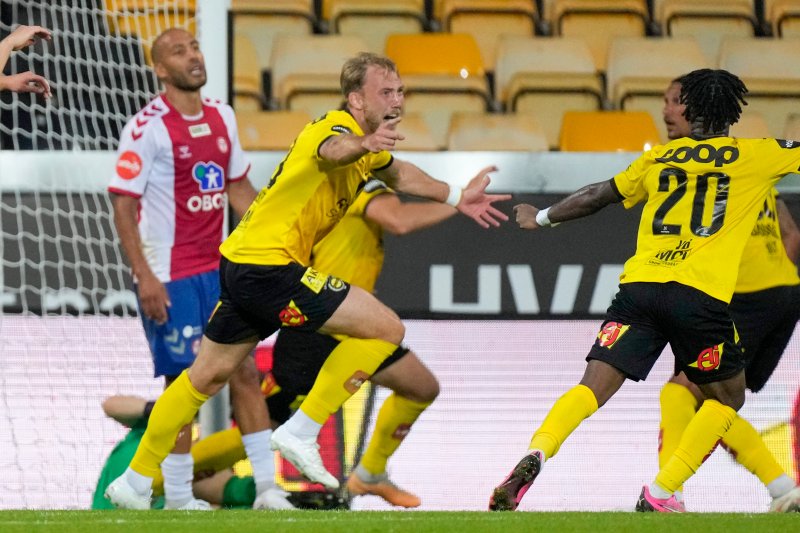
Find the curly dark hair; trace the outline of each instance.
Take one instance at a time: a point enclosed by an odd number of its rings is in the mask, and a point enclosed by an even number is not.
[[[735,75],[725,70],[698,69],[674,80],[682,85],[681,90],[680,101],[686,106],[684,116],[690,124],[699,124],[703,133],[711,133],[724,131],[731,125],[737,122],[741,114],[743,105],[747,105],[744,96],[748,91],[744,83]]]

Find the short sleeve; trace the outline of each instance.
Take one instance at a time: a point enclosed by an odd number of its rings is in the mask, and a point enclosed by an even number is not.
[[[157,154],[157,148],[153,138],[155,131],[151,124],[145,128],[137,126],[135,117],[123,129],[116,155],[115,171],[112,176],[108,188],[109,192],[131,196],[138,198],[144,194],[150,173]]]

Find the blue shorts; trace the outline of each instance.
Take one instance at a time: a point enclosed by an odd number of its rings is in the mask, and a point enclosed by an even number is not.
[[[168,317],[167,322],[161,325],[144,316],[138,296],[138,287],[136,287],[139,312],[154,363],[154,376],[175,377],[192,364],[196,356],[205,327],[219,299],[219,272],[214,270],[209,272],[192,276],[164,284],[172,305],[167,309]]]

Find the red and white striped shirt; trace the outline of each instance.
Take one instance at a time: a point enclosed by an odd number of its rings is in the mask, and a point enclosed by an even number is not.
[[[249,166],[239,142],[235,116],[231,107],[219,101],[203,98],[202,114],[194,117],[182,116],[163,96],[153,100],[127,123],[121,135],[115,173],[108,188],[109,192],[139,198],[139,229],[145,257],[154,273],[162,283],[217,269],[220,256],[218,247],[223,238],[224,215],[227,198],[225,193],[226,183],[246,178]]]

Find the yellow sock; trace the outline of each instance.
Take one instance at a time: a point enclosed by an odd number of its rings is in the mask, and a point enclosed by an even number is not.
[[[675,492],[701,465],[704,458],[729,429],[737,415],[735,410],[715,400],[706,400],[686,428],[675,452],[659,472],[656,477],[655,482],[658,486],[670,493]]]
[[[196,390],[189,379],[185,370],[164,392],[154,405],[146,430],[130,465],[131,469],[138,473],[154,479],[160,472],[160,464],[175,446],[176,438],[181,428],[192,421],[200,407],[209,397]]]
[[[685,429],[698,409],[698,401],[688,388],[677,383],[667,382],[662,389],[660,396],[661,418],[659,438],[660,437],[658,452],[659,468],[663,468],[666,463],[676,450]],[[683,490],[681,485],[677,490]]]
[[[532,438],[529,449],[538,449],[543,451],[547,459],[555,455],[564,441],[579,425],[585,419],[592,415],[598,408],[597,400],[592,390],[583,385],[577,385],[568,391],[558,399],[549,412],[542,424]]]
[[[324,424],[330,415],[336,412],[347,399],[351,397],[374,372],[382,362],[397,349],[397,345],[378,339],[345,338],[330,354],[323,365],[312,388],[300,408],[306,415],[319,424]]]
[[[242,441],[241,433],[239,428],[231,428],[211,434],[197,442],[191,447],[191,454],[194,460],[194,472],[210,471],[219,472],[231,468],[238,462],[247,458]],[[159,471],[159,475],[154,478],[152,484],[153,494],[157,496],[163,493],[163,475]]]
[[[736,460],[756,476],[765,486],[785,473],[758,433],[749,422],[738,415],[723,438],[723,443],[734,456]]]
[[[413,424],[424,410],[429,406],[432,402],[416,402],[393,393],[384,402],[377,416],[375,428],[367,449],[361,459],[360,464],[369,472],[376,475],[385,472],[388,459],[397,449]]]

